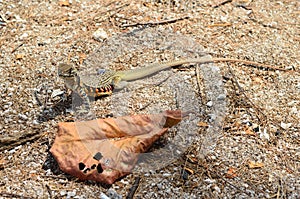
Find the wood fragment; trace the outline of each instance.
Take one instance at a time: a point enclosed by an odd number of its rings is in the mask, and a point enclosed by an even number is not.
[[[264,167],[264,163],[260,162],[249,161],[248,166],[250,169],[255,169]]]
[[[2,136],[0,138],[0,152],[5,150],[10,149],[16,146],[23,144],[27,142],[33,141],[41,137],[44,133],[45,132],[41,132],[37,131],[38,132],[22,132],[12,137]]]
[[[70,6],[70,2],[68,1],[62,0],[58,2],[59,6],[64,6],[69,7]]]
[[[16,60],[20,60],[24,58],[25,56],[26,55],[22,53],[20,54],[16,54],[15,56]]]
[[[202,127],[208,127],[209,126],[207,122],[200,121],[197,125],[197,126]]]
[[[20,44],[14,48],[11,52],[12,53],[13,53],[25,43],[22,43]]]

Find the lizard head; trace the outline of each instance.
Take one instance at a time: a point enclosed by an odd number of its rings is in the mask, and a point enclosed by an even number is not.
[[[69,64],[64,63],[60,63],[58,66],[58,76],[62,78],[64,78],[73,77],[77,75],[77,71],[75,67]]]

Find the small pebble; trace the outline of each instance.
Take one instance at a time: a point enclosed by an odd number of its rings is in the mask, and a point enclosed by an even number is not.
[[[205,179],[204,182],[211,184],[216,183],[216,180],[211,179],[207,178],[209,179]]]
[[[191,79],[191,76],[189,75],[184,75],[183,79],[186,80]]]
[[[20,36],[20,40],[23,40],[27,38],[28,37],[28,33],[24,33]]]
[[[20,113],[19,112],[18,117],[23,120],[27,120],[29,118],[25,115]]]
[[[284,129],[286,130],[291,127],[292,123],[287,123],[281,122],[280,126]]]
[[[293,114],[297,114],[298,112],[298,110],[295,106],[291,108],[291,113]]]
[[[213,160],[216,160],[216,156],[213,155],[209,157]]]
[[[67,198],[70,198],[75,196],[76,194],[76,190],[72,191],[68,191],[67,194]]]
[[[96,41],[100,41],[101,42],[107,39],[108,37],[107,33],[105,33],[107,32],[103,30],[105,29],[100,28],[93,33],[93,37]]]
[[[120,182],[127,185],[129,184],[129,182],[124,180],[125,179],[121,179]]]
[[[15,153],[15,151],[17,150],[13,149],[8,152],[11,154]]]
[[[215,120],[217,116],[214,114],[208,114],[208,115],[210,118],[210,122],[214,121]]]
[[[81,196],[77,195],[72,198],[77,199],[82,199],[87,198],[85,197],[81,195],[79,195]],[[100,196],[101,196],[101,195],[100,194]]]
[[[32,170],[28,173],[33,174],[37,173],[37,171],[36,170]]]
[[[109,189],[107,192],[107,196],[112,199],[122,199],[122,196],[117,193],[114,189]]]
[[[157,186],[158,189],[162,189],[163,187],[164,186],[160,183],[158,183]]]
[[[63,94],[66,92],[60,89],[56,89],[52,91],[51,98],[55,98],[54,97],[63,95]]]
[[[209,103],[208,101],[206,105],[209,107],[212,107],[213,103],[212,101],[209,101]]]
[[[32,122],[34,125],[38,125],[40,123],[36,120],[32,120],[34,121]]]
[[[269,141],[270,137],[268,133],[267,134],[267,129],[264,129],[263,132],[260,133],[260,137],[261,139]]]
[[[165,173],[164,172],[163,177],[168,177],[172,175],[169,173]]]
[[[226,99],[226,95],[224,94],[220,94],[217,98],[217,100],[225,100]]]
[[[61,192],[60,190],[60,195],[62,196],[66,195],[66,191],[62,190]]]
[[[105,193],[101,192],[100,195],[100,199],[110,199],[110,197],[108,197]]]

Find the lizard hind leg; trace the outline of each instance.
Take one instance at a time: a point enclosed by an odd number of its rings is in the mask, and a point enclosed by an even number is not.
[[[128,85],[128,82],[126,81],[121,81],[115,82],[114,80],[113,84],[115,89],[120,90],[124,88]]]
[[[112,81],[113,88],[119,90],[125,88],[128,84],[128,82],[123,80],[122,79],[120,76],[115,76]]]

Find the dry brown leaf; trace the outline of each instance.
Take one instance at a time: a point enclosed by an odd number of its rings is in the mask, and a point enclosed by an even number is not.
[[[84,53],[80,53],[79,56],[79,62],[81,65],[86,58],[88,56]]]
[[[245,131],[246,134],[249,135],[254,135],[255,137],[256,133],[254,132],[252,132],[254,131],[249,128],[248,127]]]
[[[250,169],[262,168],[264,165],[264,163],[257,162],[251,161],[249,161],[248,166]]]
[[[237,177],[237,172],[236,174],[237,169],[232,167],[230,167],[227,172],[225,176],[226,178],[230,178],[231,179]]]
[[[114,183],[117,179],[131,172],[137,162],[139,154],[146,152],[159,137],[166,133],[169,127],[173,126],[179,123],[184,116],[181,111],[166,111],[160,114],[150,115],[143,115],[127,116],[116,118],[111,118],[80,122],[66,122],[58,124],[58,133],[50,151],[57,161],[62,171],[66,172],[83,180],[92,180],[110,184]]]

